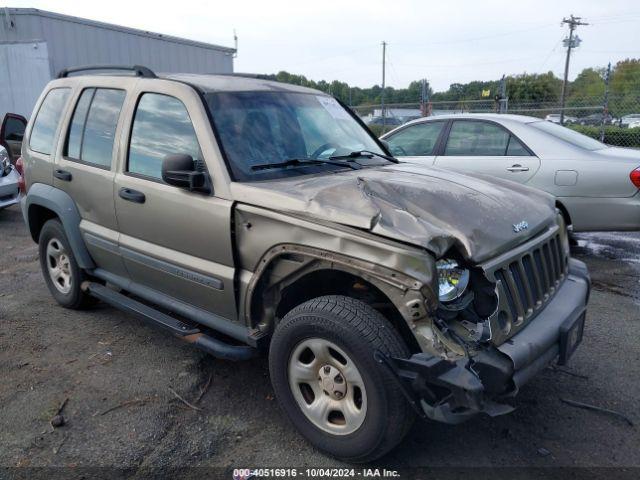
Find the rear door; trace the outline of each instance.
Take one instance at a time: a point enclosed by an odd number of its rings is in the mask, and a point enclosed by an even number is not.
[[[463,119],[452,121],[441,155],[436,156],[435,165],[439,167],[465,172],[475,172],[498,177],[522,183],[526,183],[536,172],[540,165],[540,161],[519,139],[503,126],[495,122]]]
[[[133,281],[181,301],[231,320],[237,319],[234,285],[234,269],[231,230],[231,201],[211,194],[190,191],[164,183],[161,177],[161,166],[165,156],[175,154],[188,154],[206,171],[207,163],[202,152],[208,150],[202,147],[213,135],[200,98],[192,88],[178,83],[153,80],[153,91],[145,90],[143,80],[136,94],[136,102],[128,116],[127,133],[122,142],[124,148],[121,169],[116,176],[115,197],[117,219],[120,232],[120,249],[127,269]]]
[[[86,245],[97,265],[115,274],[127,275],[117,249],[118,239],[118,229],[115,215],[114,194],[115,159],[117,154],[114,141],[120,129],[120,114],[127,95],[125,90],[107,85],[99,86],[87,86],[79,88],[75,93],[73,101],[73,111],[66,125],[62,138],[64,142],[59,152],[54,169],[54,186],[68,193],[77,205],[82,220],[80,226]]]
[[[435,159],[435,152],[442,135],[447,122],[445,121],[428,121],[409,125],[398,130],[384,139],[389,143],[391,153],[396,157],[403,161],[432,165]]]

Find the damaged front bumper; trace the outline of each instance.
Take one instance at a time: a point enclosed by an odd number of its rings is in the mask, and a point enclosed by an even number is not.
[[[450,361],[424,353],[416,354],[407,359],[392,358],[377,354],[377,360],[393,372],[406,397],[420,415],[445,423],[457,424],[481,412],[494,416],[508,413],[514,409],[502,400],[516,395],[520,387],[555,360],[563,365],[581,341],[586,309],[590,291],[590,280],[585,263],[570,259],[568,276],[554,297],[538,315],[523,329],[498,347],[492,346],[469,358]]]

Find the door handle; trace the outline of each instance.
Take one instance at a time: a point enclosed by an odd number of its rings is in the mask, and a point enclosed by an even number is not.
[[[146,198],[144,193],[131,189],[123,187],[119,191],[119,195],[122,199],[136,203],[144,203]]]
[[[59,169],[55,169],[57,170],[54,170],[54,177],[64,181],[71,181],[72,179],[72,175],[70,172],[63,170]]]
[[[511,172],[524,172],[529,171],[529,167],[523,166],[519,164],[515,164],[510,167],[509,167],[505,169]]]

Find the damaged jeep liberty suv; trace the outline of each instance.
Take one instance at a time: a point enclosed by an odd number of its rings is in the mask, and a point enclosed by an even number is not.
[[[317,448],[353,463],[377,458],[398,444],[417,415],[453,425],[481,412],[493,416],[511,412],[510,400],[526,382],[552,362],[565,363],[581,340],[590,283],[585,264],[570,258],[567,228],[552,196],[519,184],[397,162],[351,111],[330,96],[316,90],[236,75],[155,74],[145,67],[90,67],[65,70],[44,89],[29,123],[22,149],[24,172],[22,210],[33,240],[38,243],[42,270],[51,295],[64,307],[82,308],[99,299],[154,324],[221,359],[242,360],[267,351],[272,384],[279,403],[297,429]]]

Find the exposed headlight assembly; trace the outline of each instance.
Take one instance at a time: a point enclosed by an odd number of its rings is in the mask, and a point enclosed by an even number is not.
[[[439,300],[444,303],[452,301],[461,297],[468,287],[470,275],[469,270],[461,267],[455,260],[449,259],[442,259],[436,262],[436,266],[438,274],[439,292]]]

